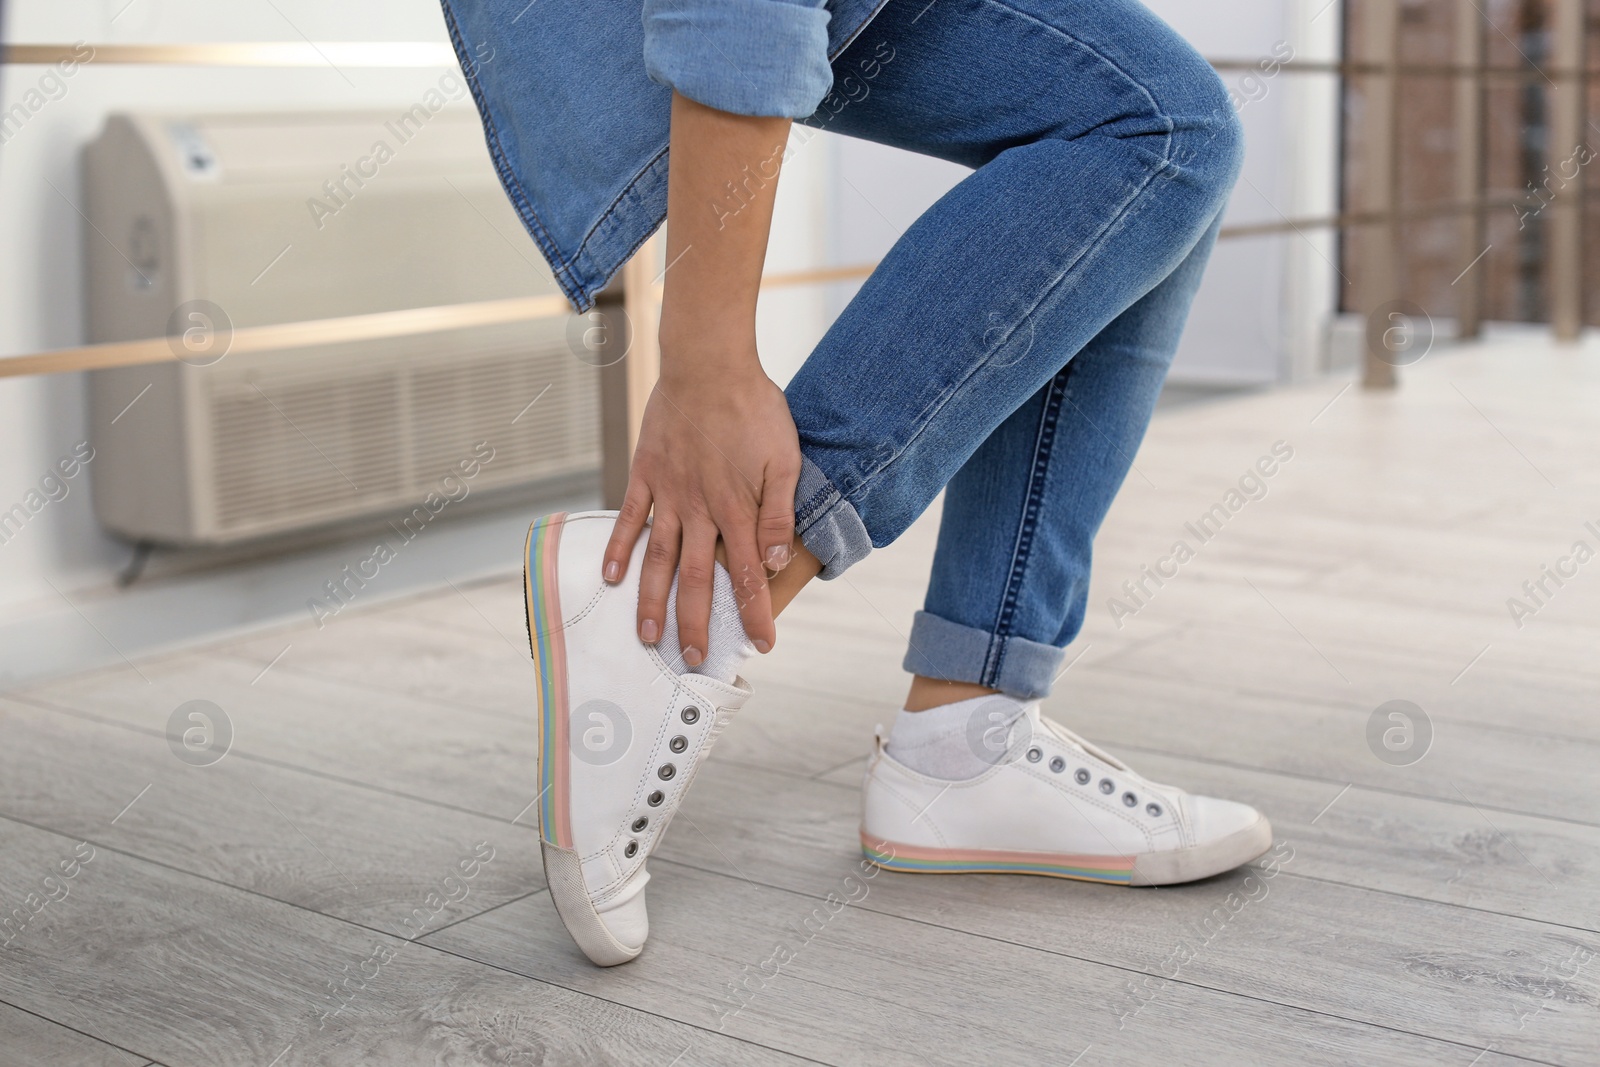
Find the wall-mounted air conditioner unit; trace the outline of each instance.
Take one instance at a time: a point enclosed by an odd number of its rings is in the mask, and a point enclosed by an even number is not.
[[[171,336],[184,361],[93,372],[89,385],[96,513],[108,528],[126,537],[170,544],[221,545],[350,520],[409,513],[485,441],[494,451],[472,482],[472,491],[525,489],[599,471],[598,371],[584,357],[585,332],[570,316],[401,338],[216,356],[208,331],[558,292],[546,266],[500,190],[474,113],[420,105],[409,112],[218,115],[115,115],[85,152],[87,306],[90,338],[100,342]]]

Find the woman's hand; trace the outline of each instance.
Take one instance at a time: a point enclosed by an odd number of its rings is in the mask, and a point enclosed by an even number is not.
[[[655,512],[641,575],[637,630],[642,640],[654,644],[662,634],[668,597],[675,572],[678,577],[677,625],[684,662],[697,667],[707,651],[715,555],[720,536],[745,631],[758,651],[766,653],[777,640],[767,586],[767,572],[780,570],[792,557],[794,495],[801,464],[797,433],[782,391],[762,371],[753,354],[727,362],[714,376],[662,377],[646,405],[625,499],[604,557],[604,577],[613,583],[621,578],[652,506]]]

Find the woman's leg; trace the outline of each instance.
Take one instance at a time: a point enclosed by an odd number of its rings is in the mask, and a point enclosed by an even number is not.
[[[1078,635],[1085,617],[1094,537],[1131,466],[1152,414],[1220,225],[1220,215],[1181,266],[1107,327],[995,430],[947,485],[937,549],[924,608],[914,620],[903,667],[914,676],[906,708],[915,711],[999,691],[1027,697],[1044,695],[1053,683],[1065,647]],[[773,607],[780,612],[821,569],[821,563],[804,547],[794,565],[772,580]]]
[[[1127,473],[1147,426],[1216,236],[1215,222],[1177,269],[1097,335],[983,442],[947,486],[937,549],[924,610],[915,617],[904,667],[918,677],[910,706],[963,698],[977,685],[1024,697],[1045,696],[1059,671],[1064,647],[1076,637],[1085,619],[1093,539]],[[936,685],[933,680],[970,684],[966,687]]]
[[[796,505],[798,531],[827,579],[898,536],[952,479],[951,525],[908,663],[914,671],[1030,696],[1046,689],[1065,638],[1081,623],[1089,541],[1121,479],[1146,422],[1243,150],[1237,120],[1219,79],[1180,37],[1133,0],[940,0],[932,5],[890,3],[835,63],[836,91],[809,124],[972,165],[977,169],[912,225],[829,331],[787,390],[806,461]]]

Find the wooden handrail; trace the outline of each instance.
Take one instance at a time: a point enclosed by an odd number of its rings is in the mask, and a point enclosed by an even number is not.
[[[459,328],[522,322],[568,314],[571,308],[564,296],[552,295],[390,311],[324,319],[230,329],[223,350],[228,355],[434,333]],[[0,359],[0,377],[81,371],[176,361],[181,351],[171,336],[133,341],[103,343]]]
[[[811,269],[792,272],[769,274],[763,276],[760,283],[760,289],[766,289],[813,284],[821,284],[862,279],[870,275],[876,269],[877,263],[869,263],[836,267]]]
[[[13,44],[0,46],[0,63],[11,65],[50,65],[65,62],[107,64],[298,68],[305,67],[386,67],[390,68],[456,66],[457,57],[447,42],[303,42],[238,42],[175,44]]]

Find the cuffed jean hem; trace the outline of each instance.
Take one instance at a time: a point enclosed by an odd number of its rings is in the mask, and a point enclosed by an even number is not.
[[[831,580],[868,555],[873,547],[871,539],[858,513],[821,469],[808,457],[802,456],[802,469],[796,491],[796,531],[805,547],[824,565],[818,576],[824,580]]]
[[[902,668],[911,673],[936,680],[965,682],[985,686],[1019,699],[1033,699],[1047,696],[1064,655],[1065,650],[1017,636],[996,635],[925,612],[916,612]]]

